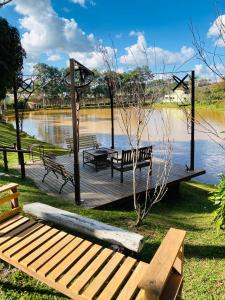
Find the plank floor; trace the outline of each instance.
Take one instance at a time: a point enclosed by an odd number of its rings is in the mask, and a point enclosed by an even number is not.
[[[111,179],[111,170],[109,167],[96,172],[94,168],[86,165],[82,167],[82,158],[80,153],[80,169],[82,207],[93,208],[97,208],[128,197],[132,196],[132,171],[124,172],[124,182],[120,184],[120,172],[114,170],[114,177]],[[26,175],[33,180],[40,189],[51,195],[74,201],[74,187],[70,182],[65,185],[61,194],[61,196],[58,192],[63,182],[63,180],[59,177],[58,180],[52,172],[47,175],[43,184],[42,179],[46,172],[41,161],[37,161],[34,163],[26,165]],[[205,170],[186,171],[184,166],[176,164],[173,164],[171,168],[168,180],[168,185],[187,180],[205,173]],[[137,185],[137,193],[145,192],[146,188],[147,168],[143,168],[140,173],[138,169],[136,173]],[[158,171],[164,167],[163,162],[157,159],[153,159],[153,166],[151,180],[151,186],[153,189],[157,181],[157,175],[161,173]],[[67,170],[73,173],[73,155],[63,155],[56,158],[57,162],[64,165]]]

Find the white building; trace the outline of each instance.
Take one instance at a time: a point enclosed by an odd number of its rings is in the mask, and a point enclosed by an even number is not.
[[[191,94],[182,87],[178,87],[174,92],[172,91],[171,90],[171,94],[166,94],[164,97],[162,102],[171,102],[176,103],[185,102],[189,102],[191,98],[190,95]]]

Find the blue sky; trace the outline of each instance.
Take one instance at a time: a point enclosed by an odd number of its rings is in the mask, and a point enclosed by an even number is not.
[[[34,64],[38,62],[43,62],[60,67],[67,66],[69,57],[74,57],[89,67],[94,68],[104,69],[101,52],[99,54],[99,42],[108,48],[109,58],[116,52],[118,63],[117,67],[121,71],[133,68],[139,65],[148,64],[153,71],[159,71],[164,68],[169,71],[182,65],[187,60],[194,56],[193,38],[189,28],[190,22],[194,24],[209,48],[213,47],[216,34],[207,35],[216,19],[215,1],[207,0],[172,1],[160,0],[154,1],[146,0],[40,0],[13,0],[12,4],[6,6],[0,10],[0,15],[6,18],[8,22],[19,29],[24,47],[27,53],[27,58],[25,66],[26,72],[31,72]],[[197,59],[191,59],[182,69],[196,69],[200,76],[208,71]],[[143,48],[146,52],[143,56]],[[146,53],[148,57],[146,61]]]

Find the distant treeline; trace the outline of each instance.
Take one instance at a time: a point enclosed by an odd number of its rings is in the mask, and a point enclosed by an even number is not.
[[[81,94],[81,103],[88,105],[98,105],[100,104],[107,105],[109,97],[109,90],[107,82],[107,78],[110,78],[121,86],[126,87],[127,95],[129,98],[129,90],[134,90],[132,86],[134,85],[141,86],[145,92],[144,97],[148,98],[156,92],[158,101],[163,100],[164,96],[171,93],[176,84],[173,80],[172,76],[162,75],[160,78],[153,74],[148,67],[138,67],[138,68],[122,73],[93,71],[93,78],[92,82]],[[58,106],[66,106],[70,105],[70,88],[69,88],[67,75],[69,74],[69,69],[64,68],[60,69],[46,64],[40,63],[34,66],[34,74],[36,75],[34,84],[35,88],[33,93],[29,100],[31,103],[36,103],[37,107]],[[196,79],[196,100],[200,103],[212,104],[213,102],[218,101],[225,100],[225,82],[213,83],[205,79]],[[123,98],[124,89],[120,91],[118,88],[117,93]],[[21,108],[23,105],[21,102]]]

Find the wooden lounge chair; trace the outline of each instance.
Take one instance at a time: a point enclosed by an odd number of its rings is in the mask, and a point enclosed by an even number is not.
[[[106,300],[115,299],[125,300],[134,299],[142,300],[159,299],[178,299],[181,295],[183,279],[183,243],[185,234],[184,230],[170,229],[153,258],[150,264],[140,261],[92,242],[30,219],[19,214],[20,209],[18,205],[18,199],[17,184],[10,183],[10,184],[0,187],[0,193],[4,192],[4,196],[0,200],[0,204],[11,201],[13,209],[0,215],[0,258],[31,276],[45,283],[73,299],[79,300],[98,299]],[[6,195],[7,191],[11,193]]]

